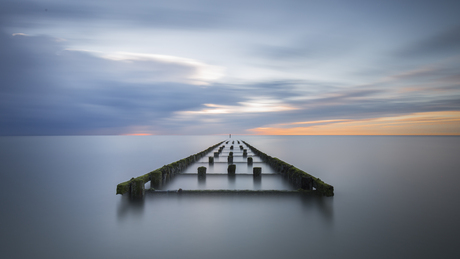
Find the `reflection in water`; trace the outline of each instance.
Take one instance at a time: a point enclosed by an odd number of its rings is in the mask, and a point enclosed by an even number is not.
[[[122,196],[118,205],[117,211],[118,219],[120,220],[128,217],[133,214],[136,218],[142,218],[143,214],[144,214],[145,204],[145,199],[135,199],[131,198],[127,195],[122,195]]]
[[[205,188],[206,186],[206,174],[202,175],[198,175],[198,187],[201,188]]]
[[[304,213],[308,213],[312,211],[316,211],[320,212],[322,217],[321,218],[325,220],[326,223],[331,224],[333,223],[333,219],[334,215],[333,210],[333,203],[334,197],[327,197],[312,195],[299,195],[300,199],[304,209]]]
[[[261,188],[261,184],[262,176],[260,175],[258,176],[253,176],[253,186],[255,190],[260,190]]]
[[[114,195],[116,184],[187,156],[220,141],[221,136],[172,136],[118,137],[0,137],[0,164],[3,180],[0,220],[1,226],[2,258],[148,258],[155,254],[155,258],[217,258],[221,259],[272,258],[320,258],[386,259],[391,258],[458,258],[457,244],[460,213],[458,204],[460,173],[460,137],[379,137],[319,136],[245,136],[247,141],[261,150],[295,165],[337,187],[335,197],[324,197],[295,195],[223,194],[147,194],[144,200],[130,201],[127,196]],[[236,177],[228,179],[226,157],[221,155],[220,163],[214,163],[214,173],[223,175],[206,175],[206,189],[230,189],[228,185],[232,183],[235,189],[252,189],[255,184],[249,165],[238,164]],[[199,183],[196,175],[180,175],[163,189],[196,189]],[[288,182],[279,175],[266,175],[270,169],[262,166],[264,174],[261,189],[287,189]],[[198,164],[186,169],[196,174]],[[261,161],[255,159],[253,167],[260,167]],[[436,192],[428,190],[437,185]]]
[[[228,174],[228,183],[229,189],[235,189],[235,187],[236,175],[234,174]]]
[[[257,213],[263,215],[276,208],[282,214],[287,212],[283,210],[299,211],[306,216],[317,215],[322,221],[328,225],[332,225],[334,217],[333,208],[333,197],[324,197],[313,194],[285,193],[281,194],[271,193],[260,194],[248,193],[181,193],[146,193],[144,199],[130,199],[126,195],[122,197],[118,207],[118,220],[134,217],[141,218],[144,213],[148,213],[153,210],[157,211],[162,208],[156,206],[163,205],[166,201],[168,210],[162,213],[172,213],[177,216],[171,215],[170,221],[181,220],[183,216],[181,212],[194,209],[196,204],[209,203],[213,211],[220,206],[230,206],[237,209],[232,211],[233,215],[226,215],[230,218],[246,214],[249,208],[254,209],[254,200],[257,200]],[[254,178],[254,183],[262,178]],[[185,199],[186,203],[182,203]],[[233,178],[235,176],[228,176]]]

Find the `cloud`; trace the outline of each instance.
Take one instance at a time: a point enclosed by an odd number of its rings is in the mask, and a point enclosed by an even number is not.
[[[460,51],[460,25],[423,39],[395,53],[399,56],[408,57],[426,57],[439,56],[448,57],[452,55],[457,56]]]
[[[112,1],[108,4],[102,2],[88,1],[69,2],[55,1],[41,1],[25,0],[20,3],[15,1],[2,1],[2,7],[0,10],[0,19],[3,20],[3,24],[10,26],[20,26],[24,28],[36,28],[42,26],[48,26],[58,21],[59,23],[68,25],[77,23],[82,24],[89,24],[98,26],[102,25],[106,26],[115,23],[122,27],[143,26],[148,26],[154,28],[181,29],[211,29],[228,25],[232,23],[226,12],[217,12],[211,8],[196,8],[196,4],[191,1],[186,1],[179,4],[175,3],[159,2],[133,1],[129,2],[123,1]]]
[[[135,126],[149,128],[151,132],[168,132],[166,128],[162,128],[160,121],[178,110],[184,110],[199,106],[208,100],[207,90],[190,84],[207,78],[194,77],[207,68],[205,64],[182,58],[130,54],[119,60],[114,60],[99,57],[91,53],[78,51],[65,51],[65,42],[56,42],[54,38],[43,36],[10,36],[0,33],[1,48],[0,53],[0,135],[8,135],[117,134],[126,133]],[[219,102],[226,97],[212,98]]]
[[[71,51],[66,50],[68,42],[58,42],[55,38],[46,36],[28,36],[0,33],[1,48],[0,53],[0,135],[126,134],[130,133],[157,134],[213,134],[225,132],[250,133],[249,129],[281,127],[288,128],[309,125],[322,125],[361,121],[382,117],[400,116],[413,113],[451,111],[460,110],[460,93],[452,90],[437,95],[416,91],[409,94],[400,92],[401,87],[393,86],[415,78],[433,79],[427,83],[438,88],[449,87],[458,90],[457,75],[449,64],[429,69],[416,69],[397,73],[374,85],[352,86],[323,81],[285,80],[232,84],[217,83],[197,77],[210,85],[203,87],[194,85],[199,70],[213,67],[195,60],[179,57],[141,53]],[[418,84],[428,90],[426,85]]]
[[[458,26],[437,35],[431,32],[445,28],[447,24],[458,24],[455,9],[442,7],[442,15],[420,5],[385,3],[375,5],[371,3],[352,5],[343,3],[288,1],[238,1],[218,2],[205,0],[195,1],[111,1],[110,5],[101,2],[84,0],[71,3],[56,0],[44,1],[26,0],[20,3],[16,1],[3,1],[0,16],[0,135],[39,134],[126,134],[130,133],[179,134],[212,134],[230,131],[242,133],[249,129],[277,127],[284,128],[333,125],[346,125],[354,121],[368,122],[382,117],[391,118],[410,114],[443,112],[460,110],[459,74],[460,68]]]
[[[296,109],[296,108],[286,104],[284,104],[277,100],[263,99],[255,99],[253,100],[245,102],[238,102],[239,105],[235,105],[233,106],[229,105],[209,104],[204,104],[207,108],[202,109],[197,111],[181,111],[176,113],[181,117],[184,117],[188,119],[194,115],[206,115],[239,113],[257,113],[276,112],[292,110]]]
[[[206,85],[215,80],[219,79],[223,76],[224,68],[216,66],[209,65],[199,61],[187,58],[165,55],[139,53],[119,52],[114,53],[92,53],[94,54],[108,60],[123,62],[126,62],[132,66],[137,66],[133,69],[139,70],[142,68],[135,65],[138,63],[144,68],[153,68],[155,69],[174,66],[181,67],[191,70],[186,78],[185,83],[188,83],[202,85]],[[150,81],[158,81],[155,77],[150,77]],[[166,72],[163,68],[160,75],[164,76]],[[175,81],[174,78],[168,78],[168,81]],[[148,73],[152,73],[153,71],[146,70]]]
[[[261,127],[248,130],[256,134],[273,135],[460,135],[460,111],[443,111],[441,112],[433,112],[417,113],[387,117],[372,118],[357,120],[335,120],[312,122],[308,126],[300,127],[285,127],[285,125],[274,125],[271,127]],[[300,123],[293,123],[289,125],[306,124],[302,122]]]

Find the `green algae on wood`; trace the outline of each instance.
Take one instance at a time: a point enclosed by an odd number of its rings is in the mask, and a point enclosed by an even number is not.
[[[124,194],[129,193],[131,197],[142,197],[143,195],[145,182],[146,183],[150,181],[152,186],[161,186],[164,180],[170,178],[171,176],[181,172],[184,169],[191,164],[197,161],[218,146],[224,142],[222,142],[210,147],[205,150],[198,153],[164,166],[141,176],[135,178],[133,177],[128,181],[118,184],[116,190],[116,194]]]
[[[298,188],[305,190],[310,190],[313,188],[317,189],[315,191],[320,194],[326,196],[334,196],[334,188],[333,186],[323,182],[322,180],[307,173],[275,157],[272,157],[264,153],[243,141],[252,151],[254,153],[258,155],[263,161],[267,163],[279,173],[285,176]]]

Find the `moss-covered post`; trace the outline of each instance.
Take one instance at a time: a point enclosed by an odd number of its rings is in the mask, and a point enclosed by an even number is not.
[[[214,152],[214,157],[219,157],[219,152]]]
[[[229,148],[232,150],[233,150],[233,145]]]
[[[245,148],[243,151],[243,157],[247,157],[247,151]]]
[[[129,189],[130,197],[133,198],[143,198],[144,196],[145,187],[144,186],[144,182],[142,179],[136,178],[132,178],[130,181]]]
[[[241,145],[239,146],[240,150],[243,150],[243,146]]]
[[[153,189],[157,189],[161,188],[162,184],[162,173],[160,170],[156,170],[149,173],[150,177],[150,188]]]
[[[254,163],[253,162],[253,158],[252,157],[248,157],[247,159],[247,163],[250,164]]]
[[[209,161],[209,164],[213,164],[214,162],[214,157],[210,156],[208,157]]]
[[[198,168],[198,176],[206,176],[206,170],[207,168],[203,166],[199,167]]]
[[[228,171],[227,169],[228,173],[229,174],[235,174],[236,169],[236,165],[233,164],[228,166]]]
[[[313,186],[313,179],[312,177],[302,176],[301,181],[301,187],[299,188],[306,190],[311,190]]]
[[[253,176],[256,177],[260,177],[261,175],[262,170],[261,167],[254,167],[253,170]]]

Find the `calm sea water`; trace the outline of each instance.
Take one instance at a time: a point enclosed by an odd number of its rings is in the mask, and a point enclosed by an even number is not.
[[[2,258],[440,258],[458,258],[460,254],[458,247],[460,208],[460,137],[316,136],[234,136],[273,156],[277,157],[320,178],[335,187],[335,196],[327,198],[318,197],[241,195],[190,196],[166,195],[147,196],[142,202],[129,202],[125,197],[114,194],[117,184],[198,152],[226,138],[220,136],[86,136],[82,137],[0,137],[1,198],[0,203],[0,243]],[[265,183],[277,188],[284,185],[268,179]],[[252,187],[243,179],[233,184]],[[205,182],[213,187],[215,178]],[[182,180],[171,184],[180,185]]]

